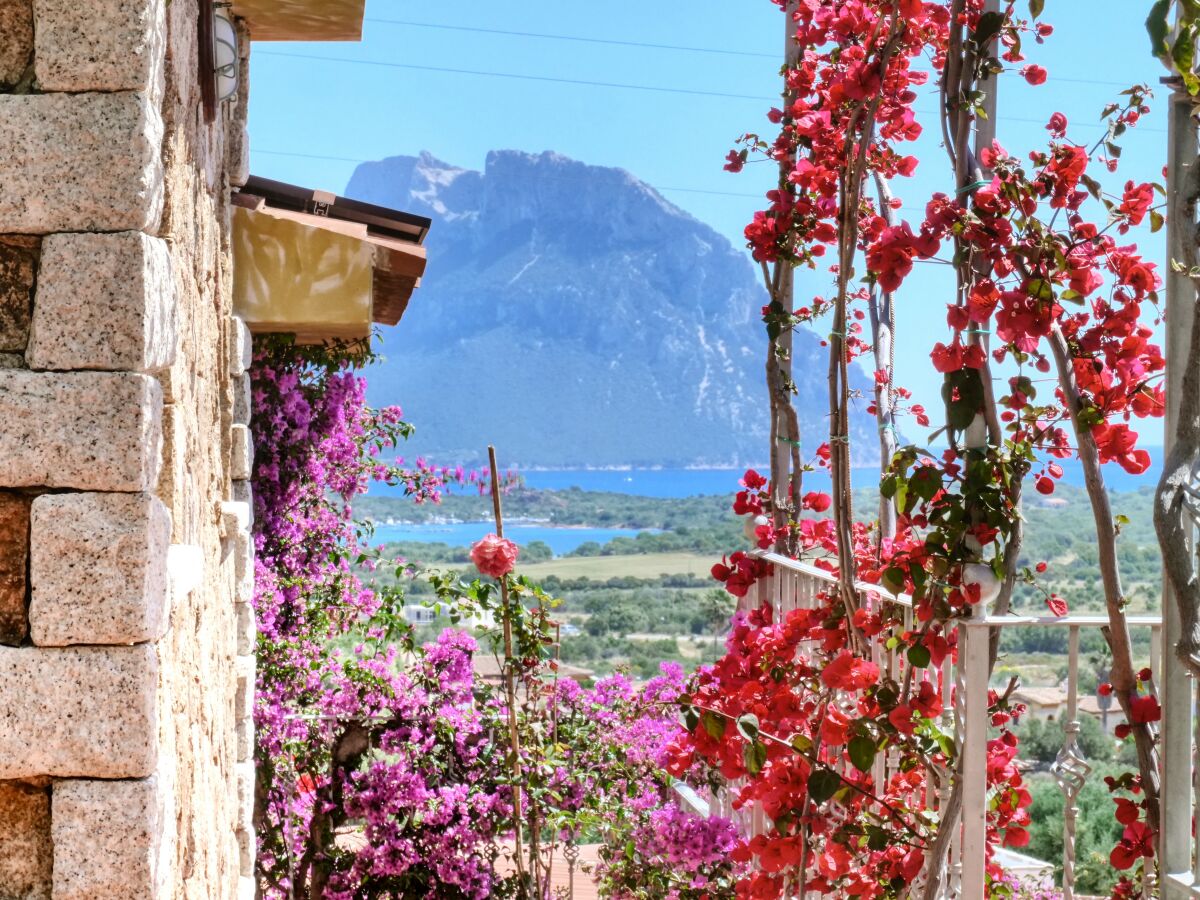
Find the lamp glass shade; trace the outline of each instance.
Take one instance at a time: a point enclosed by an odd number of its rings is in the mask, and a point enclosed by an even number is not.
[[[218,101],[224,101],[229,99],[237,93],[239,80],[238,40],[236,30],[226,10],[220,8],[214,12],[214,43],[215,59],[214,64]]]

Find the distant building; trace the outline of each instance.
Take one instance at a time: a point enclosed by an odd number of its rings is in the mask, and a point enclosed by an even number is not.
[[[403,612],[405,619],[408,623],[416,625],[423,624],[431,624],[436,618],[436,614],[434,610],[428,607],[410,604],[403,607]]]
[[[1051,686],[1049,687],[1021,687],[1014,691],[1011,697],[1013,701],[1024,704],[1027,708],[1027,716],[1043,721],[1061,721],[1067,712],[1067,692],[1063,686]],[[1080,694],[1077,699],[1077,710],[1080,715],[1087,715],[1099,720],[1105,732],[1111,735],[1123,718],[1119,708],[1114,708],[1115,704],[1107,710],[1103,709],[1098,698],[1090,694]]]

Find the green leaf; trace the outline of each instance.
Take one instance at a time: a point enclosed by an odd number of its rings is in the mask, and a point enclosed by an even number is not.
[[[701,722],[708,735],[715,740],[720,740],[724,736],[726,725],[726,718],[706,710],[701,713]]]
[[[981,48],[986,46],[1000,31],[1004,24],[1005,18],[1004,14],[997,12],[989,12],[981,16],[972,37],[977,46]]]
[[[1186,28],[1181,30],[1171,50],[1171,58],[1180,74],[1184,76],[1186,82],[1188,74],[1193,73],[1195,60],[1195,45],[1192,31]]]
[[[931,500],[942,487],[940,472],[933,466],[921,466],[915,470],[909,482],[909,488],[912,493],[927,501]]]
[[[924,668],[930,665],[931,659],[931,655],[929,650],[925,646],[917,644],[909,647],[906,655],[910,664],[917,668]]]
[[[1083,295],[1075,291],[1069,289],[1062,292],[1059,296],[1059,300],[1081,306],[1085,304],[1085,299]]]
[[[767,756],[767,749],[764,743],[754,741],[745,745],[744,752],[744,764],[747,771],[750,775],[756,775],[761,771],[765,764]]]
[[[1165,56],[1167,49],[1167,37],[1170,29],[1169,16],[1171,0],[1158,0],[1152,6],[1145,23],[1152,47],[1152,54],[1157,57]]]
[[[918,590],[923,587],[926,581],[926,571],[920,566],[912,566],[910,569],[909,574]]]
[[[1028,281],[1027,288],[1028,293],[1035,298],[1042,301],[1052,301],[1055,295],[1051,283],[1043,279],[1035,278]]]
[[[903,569],[893,566],[884,571],[881,580],[883,586],[889,591],[894,594],[901,593],[905,585],[905,574]]]
[[[1035,19],[1041,15],[1044,9],[1045,4],[1045,0],[1029,0],[1029,9],[1031,17]]]
[[[869,849],[878,852],[886,849],[892,843],[892,834],[885,829],[874,825],[867,826],[867,840]]]
[[[759,733],[759,721],[756,715],[748,713],[740,717],[737,721],[737,729],[740,735],[748,741],[753,742],[757,740]]]
[[[810,798],[817,804],[822,804],[835,795],[841,786],[841,778],[830,769],[815,769],[809,776],[807,785]]]
[[[811,739],[804,735],[797,735],[792,738],[791,744],[793,748],[802,753],[807,753],[812,751],[814,745]]]
[[[890,475],[881,481],[880,486],[880,495],[889,500],[895,496],[897,487],[897,479],[895,475]]]
[[[848,748],[849,757],[856,768],[863,772],[869,771],[874,761],[877,751],[876,743],[866,736],[855,736],[849,741]]]
[[[1152,233],[1156,233],[1162,229],[1165,223],[1163,215],[1155,210],[1151,210],[1149,214],[1151,231]]]

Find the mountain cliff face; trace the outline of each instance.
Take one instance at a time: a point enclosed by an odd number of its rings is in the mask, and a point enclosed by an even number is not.
[[[400,403],[419,430],[413,448],[446,460],[475,461],[489,442],[496,443],[505,462],[534,466],[743,464],[765,460],[769,451],[764,376],[765,337],[757,316],[765,298],[748,258],[723,238],[623,170],[588,166],[555,153],[490,152],[483,173],[454,167],[424,154],[361,164],[351,177],[346,196],[430,216],[429,268],[400,326],[385,336],[385,363],[369,377],[373,402]],[[806,434],[825,434],[825,351],[810,331],[796,339],[797,402]],[[872,430],[864,415],[855,430]]]

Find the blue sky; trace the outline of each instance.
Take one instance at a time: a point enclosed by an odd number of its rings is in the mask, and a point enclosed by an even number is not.
[[[426,150],[453,164],[480,168],[489,149],[553,150],[592,164],[622,167],[661,190],[664,196],[742,246],[741,231],[772,179],[767,165],[750,166],[738,176],[722,171],[723,157],[739,133],[769,129],[763,115],[778,94],[776,55],[782,47],[782,17],[768,0],[695,0],[687,4],[623,0],[586,5],[538,0],[501,4],[456,4],[441,8],[399,0],[369,0],[362,43],[254,44],[252,56],[250,131],[254,174],[341,192],[357,161]],[[1055,110],[1066,113],[1080,142],[1099,138],[1099,109],[1131,82],[1157,83],[1164,70],[1149,55],[1143,25],[1147,4],[1129,0],[1056,0],[1044,16],[1057,30],[1043,47],[1028,41],[1025,54],[1051,72],[1047,85],[1032,89],[1014,74],[1001,79],[999,137],[1008,149],[1022,152],[1045,143],[1044,124]],[[898,303],[898,378],[937,414],[940,378],[928,364],[928,349],[943,333],[948,281],[942,267],[924,265],[906,285]],[[1126,178],[1160,181],[1165,152],[1164,96],[1160,93],[1153,115],[1126,138],[1121,172],[1109,182],[1117,190]],[[924,159],[915,178],[895,184],[896,194],[916,207],[949,184],[943,153],[931,126],[915,151]],[[829,278],[821,273],[803,273],[798,280],[799,299],[828,291]],[[683,50],[540,38],[532,33],[695,48]],[[1145,252],[1164,266],[1162,235],[1136,234]],[[532,79],[560,79],[640,86],[624,88]],[[433,70],[437,68],[534,77],[528,79]],[[934,111],[933,88],[918,110]]]

